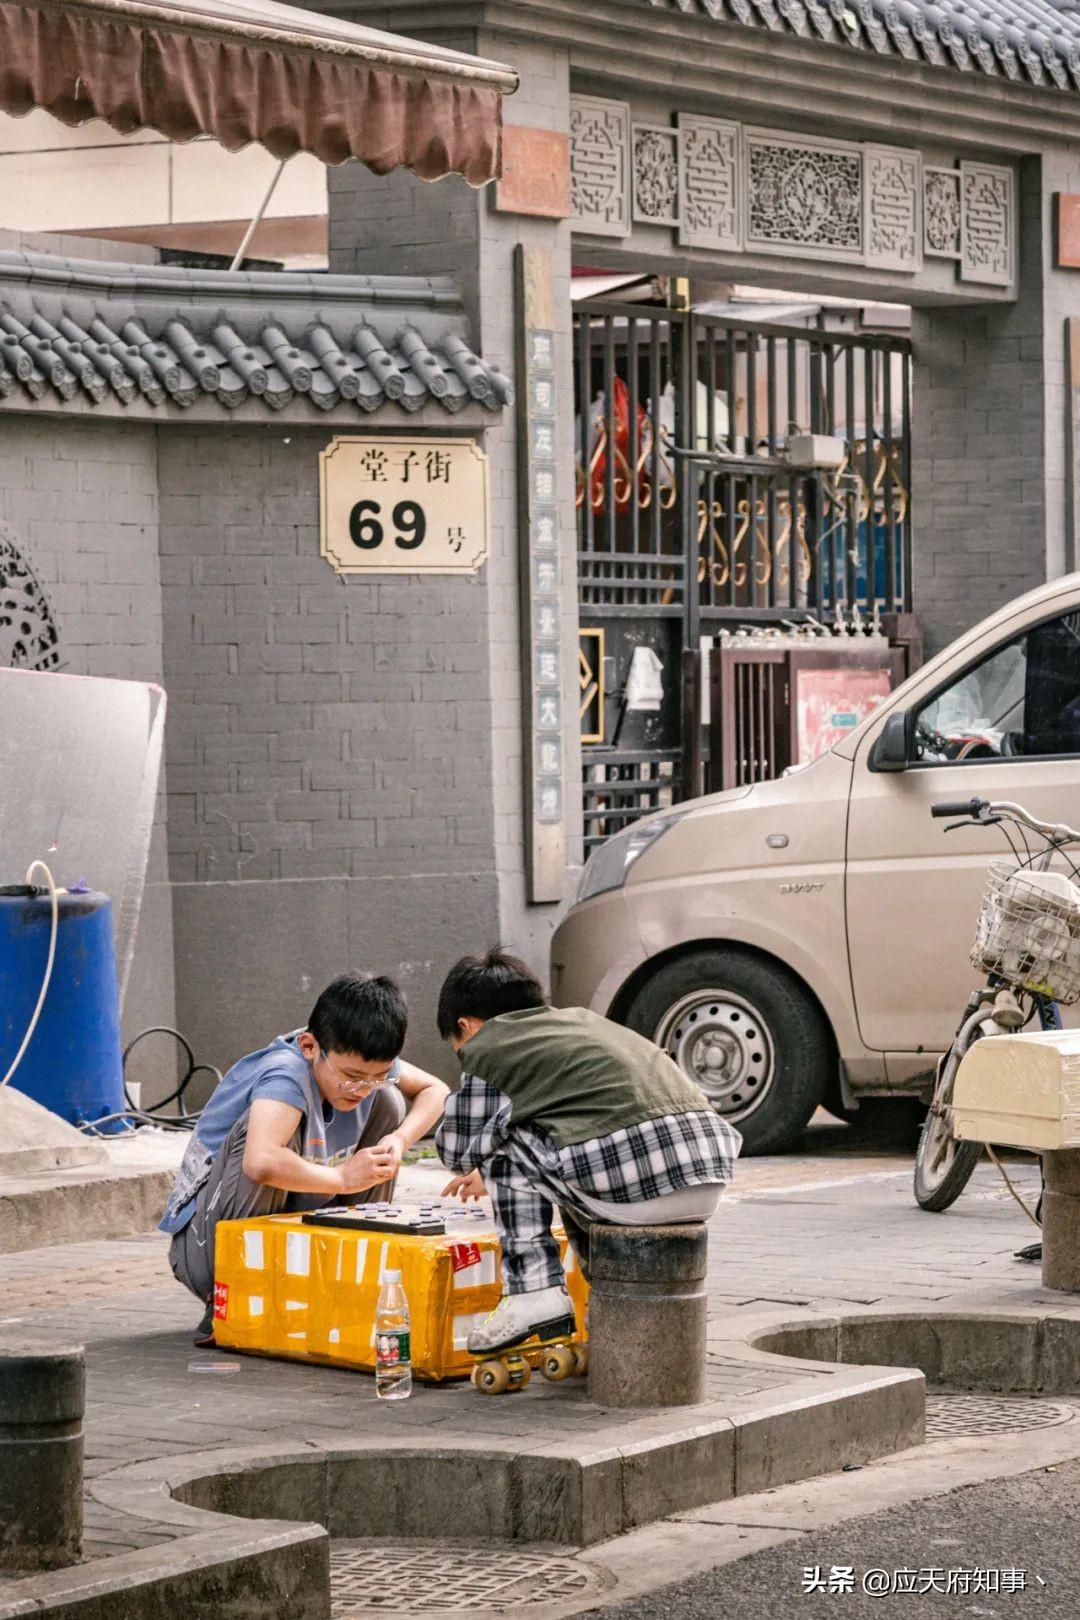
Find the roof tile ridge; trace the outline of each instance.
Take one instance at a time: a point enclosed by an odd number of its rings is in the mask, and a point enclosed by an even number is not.
[[[328,327],[319,311],[306,330],[305,335],[319,364],[319,370],[344,399],[356,399],[361,392],[362,380],[344,352],[334,333]],[[313,380],[313,392],[323,393],[316,376]],[[321,396],[315,403],[322,403]]]
[[[421,333],[412,325],[406,324],[399,336],[395,347],[402,355],[411,369],[434,398],[442,399],[449,392],[449,382],[437,355],[429,345]]]
[[[387,398],[399,402],[403,401],[407,390],[406,375],[397,364],[378,333],[365,319],[355,327],[350,341],[353,347],[376,378]]]
[[[417,305],[464,311],[464,299],[452,276],[343,274],[294,271],[257,272],[193,269],[181,266],[136,264],[125,261],[79,259],[27,249],[0,249],[0,281],[44,282],[107,291],[121,290],[133,297],[175,297],[184,302],[258,297],[291,302]]]

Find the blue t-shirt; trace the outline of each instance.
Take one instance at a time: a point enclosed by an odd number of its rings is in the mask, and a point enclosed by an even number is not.
[[[221,1079],[200,1116],[195,1135],[208,1160],[213,1160],[235,1123],[246,1113],[257,1098],[283,1102],[307,1114],[309,1065],[297,1045],[299,1030],[276,1038],[270,1045],[239,1060]],[[322,1140],[318,1138],[315,1120],[309,1122],[308,1139],[315,1135],[320,1161],[330,1165],[340,1162],[356,1150],[374,1099],[374,1090],[355,1109],[338,1110],[320,1094],[312,1082],[311,1089],[322,1102]],[[160,1228],[174,1234],[189,1222],[195,1206],[195,1196],[176,1202],[181,1180],[179,1176]],[[397,1083],[400,1067],[396,1059],[389,1071],[389,1083]]]

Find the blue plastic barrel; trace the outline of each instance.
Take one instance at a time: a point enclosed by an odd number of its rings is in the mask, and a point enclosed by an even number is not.
[[[56,952],[51,981],[36,1030],[10,1083],[50,1110],[78,1126],[124,1109],[122,1060],[111,906],[105,894],[60,895]],[[51,929],[50,897],[19,887],[0,890],[0,1079],[4,1076],[22,1041],[39,995],[47,960]],[[102,1128],[110,1132],[124,1129],[123,1121]]]

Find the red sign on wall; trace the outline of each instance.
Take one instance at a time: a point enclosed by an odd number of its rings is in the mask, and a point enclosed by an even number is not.
[[[797,672],[798,763],[808,763],[820,757],[858,726],[891,691],[890,675],[886,669],[858,668],[835,668],[831,669],[802,669]]]
[[[1080,268],[1080,194],[1055,193],[1055,224],[1056,264],[1058,268]]]
[[[503,173],[495,186],[495,207],[499,211],[556,219],[569,217],[571,209],[569,136],[565,133],[523,126],[505,125],[503,131]]]

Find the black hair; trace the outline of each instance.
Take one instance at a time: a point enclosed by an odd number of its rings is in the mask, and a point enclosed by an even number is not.
[[[392,979],[365,974],[345,974],[334,979],[320,994],[308,1021],[308,1028],[325,1054],[332,1051],[358,1056],[369,1061],[390,1060],[398,1056],[403,1046],[407,1027],[407,1009],[403,993]]]
[[[439,995],[437,1011],[438,1030],[444,1040],[458,1031],[459,1020],[464,1017],[473,1017],[485,1021],[505,1013],[545,1006],[546,1001],[540,982],[522,960],[509,954],[500,947],[495,947],[483,954],[466,956],[457,961],[446,976]]]

